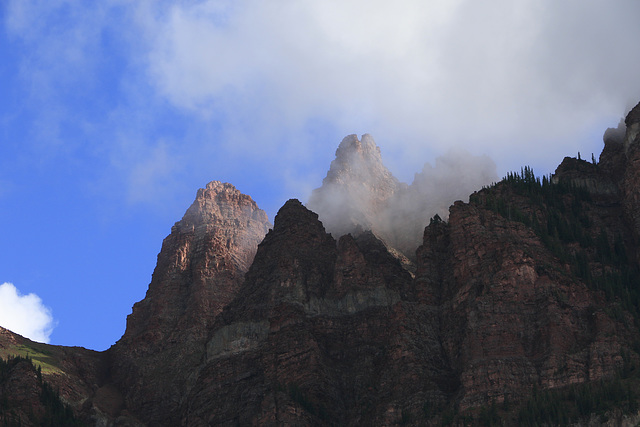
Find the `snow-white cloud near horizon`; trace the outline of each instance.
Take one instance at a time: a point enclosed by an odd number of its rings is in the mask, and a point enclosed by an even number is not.
[[[33,293],[22,295],[16,287],[11,283],[6,282],[0,285],[0,326],[1,326],[25,337],[38,342],[49,343],[50,336],[55,326],[53,317],[50,309],[44,305],[40,297]]]
[[[598,0],[539,1],[403,0],[394,3],[376,0],[278,1],[271,2],[214,0],[129,2],[110,0],[97,9],[66,1],[48,2],[11,2],[9,32],[25,41],[38,40],[41,58],[22,67],[26,77],[34,79],[37,96],[53,91],[49,102],[56,103],[54,86],[97,85],[106,61],[100,35],[108,30],[120,35],[118,56],[128,65],[116,76],[121,99],[109,110],[101,127],[91,123],[105,140],[93,142],[96,154],[110,160],[108,182],[118,175],[128,187],[129,199],[143,201],[158,193],[158,185],[174,187],[172,182],[195,170],[243,169],[274,176],[291,190],[306,192],[319,185],[329,163],[317,166],[318,152],[329,160],[343,135],[370,132],[382,148],[385,162],[403,181],[453,147],[494,158],[500,174],[529,163],[553,169],[565,155],[573,155],[587,144],[597,154],[605,127],[613,126],[640,98],[640,25],[640,2],[633,0],[606,2]],[[156,107],[167,104],[192,120],[183,135],[159,136],[157,129],[165,119],[156,114]],[[48,112],[44,128],[51,129],[68,113],[58,104]],[[168,157],[163,153],[180,153],[180,164],[166,168]],[[63,26],[49,22],[62,14],[69,21]],[[317,123],[332,131],[319,135],[312,130]],[[127,140],[127,148],[113,140]]]

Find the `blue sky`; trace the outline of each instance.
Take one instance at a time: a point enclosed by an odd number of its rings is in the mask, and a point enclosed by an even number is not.
[[[508,1],[504,0],[378,1],[142,1],[106,0],[100,3],[57,0],[7,0],[0,7],[0,218],[3,224],[0,248],[0,285],[0,309],[0,324],[49,343],[104,350],[121,337],[132,304],[144,297],[163,238],[192,202],[197,190],[211,180],[227,181],[255,199],[271,218],[288,197],[306,199],[312,189],[320,185],[339,142],[346,134],[372,133],[390,170],[404,182],[452,148],[493,157],[500,175],[529,163],[540,173],[551,173],[565,155],[600,153],[603,133],[640,100],[640,3],[636,1]]]

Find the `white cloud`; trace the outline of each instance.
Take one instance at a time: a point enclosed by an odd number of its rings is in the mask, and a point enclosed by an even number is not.
[[[316,187],[329,164],[317,166],[318,152],[328,159],[344,135],[371,133],[382,148],[387,165],[404,180],[453,146],[494,158],[500,174],[528,163],[554,168],[564,156],[601,148],[598,132],[617,124],[625,109],[640,101],[640,47],[640,27],[635,21],[640,8],[638,0],[603,1],[501,0],[402,0],[394,2],[355,0],[244,1],[210,0],[128,2],[109,0],[96,9],[64,0],[48,1],[10,2],[7,24],[10,33],[23,39],[31,50],[22,68],[34,91],[35,103],[45,96],[43,128],[53,131],[43,140],[56,140],[56,124],[68,116],[75,120],[75,106],[63,103],[67,92],[90,93],[81,102],[100,99],[100,81],[116,80],[117,99],[101,124],[86,118],[97,130],[76,144],[91,140],[115,160],[105,174],[110,182],[125,182],[131,187],[122,192],[131,200],[145,200],[140,189],[167,185],[209,167],[212,179],[233,160],[240,170],[245,159],[263,169],[247,171],[275,176],[291,189]],[[151,158],[130,156],[129,149],[112,141],[122,138],[152,154]],[[180,135],[161,135],[173,119],[190,127]],[[162,153],[182,153],[180,165],[167,170]],[[309,123],[322,123],[333,131],[320,136],[309,132]],[[109,69],[112,58],[127,65]]]
[[[398,2],[358,1],[240,2],[233,7],[221,8],[219,0],[176,3],[157,19],[145,22],[149,44],[149,71],[159,91],[177,106],[204,114],[213,114],[221,109],[237,115],[250,114],[256,127],[300,128],[309,118],[323,116],[346,130],[371,132],[383,146],[402,147],[408,159],[425,152],[425,144],[443,153],[451,145],[464,146],[477,152],[522,159],[574,154],[575,139],[592,130],[614,125],[628,103],[640,97],[640,84],[636,78],[640,65],[636,40],[640,39],[640,27],[633,22],[640,9],[638,1],[605,2],[599,1],[484,1],[468,0],[423,2],[410,0]],[[335,146],[338,141],[326,141]]]
[[[54,321],[50,309],[44,305],[40,297],[33,293],[26,295],[22,295],[14,285],[10,283],[3,283],[0,287],[0,326],[35,341],[47,343],[54,327]]]

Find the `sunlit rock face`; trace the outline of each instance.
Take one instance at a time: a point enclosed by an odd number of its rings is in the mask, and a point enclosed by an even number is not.
[[[181,404],[190,377],[184,373],[195,369],[203,356],[210,328],[223,308],[233,300],[254,257],[258,245],[271,226],[266,215],[249,196],[242,194],[231,184],[212,181],[203,189],[198,190],[196,198],[181,220],[172,227],[171,234],[164,240],[146,297],[134,305],[132,314],[128,316],[126,333],[111,350],[114,359],[113,375],[122,390],[128,406],[139,408],[140,416],[152,423],[178,422],[176,411]]]

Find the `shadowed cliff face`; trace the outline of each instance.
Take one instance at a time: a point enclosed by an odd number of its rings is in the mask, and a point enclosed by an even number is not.
[[[451,209],[448,225],[427,227],[424,244],[418,251],[419,270],[415,280],[433,290],[428,299],[440,302],[443,346],[457,373],[460,383],[457,396],[460,408],[476,407],[506,400],[517,401],[530,393],[534,387],[544,389],[591,381],[614,375],[622,364],[621,350],[626,346],[635,329],[620,321],[612,319],[606,313],[609,304],[598,293],[594,292],[579,278],[569,274],[570,267],[549,250],[532,229],[475,204],[456,203]]]
[[[346,234],[337,242],[327,233],[315,214],[304,207],[296,200],[289,200],[275,218],[275,226],[260,245],[253,264],[237,297],[222,313],[207,346],[207,359],[189,396],[184,418],[187,425],[220,424],[296,424],[309,425],[329,423],[374,425],[394,421],[407,398],[445,402],[451,390],[449,368],[443,359],[436,332],[427,320],[431,312],[426,308],[405,304],[402,300],[414,300],[411,276],[372,233],[364,233],[356,238]]]

